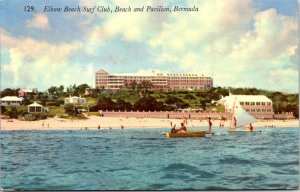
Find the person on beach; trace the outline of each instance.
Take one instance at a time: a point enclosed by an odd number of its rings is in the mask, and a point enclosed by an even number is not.
[[[186,117],[185,116],[183,123],[184,124],[186,124],[187,126],[188,122]]]
[[[251,123],[250,122],[249,128],[248,126],[249,131],[253,131],[253,127]]]
[[[209,128],[208,132],[211,133],[212,124],[211,119],[211,118],[210,116],[208,120]]]

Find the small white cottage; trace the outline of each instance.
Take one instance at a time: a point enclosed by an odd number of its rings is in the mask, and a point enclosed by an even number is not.
[[[1,106],[18,106],[22,104],[23,99],[21,96],[21,98],[14,96],[6,96],[2,98],[1,97],[0,102]]]
[[[36,100],[33,104],[28,105],[28,112],[34,113],[38,113],[43,111],[43,106],[37,103],[36,104]]]
[[[87,102],[86,98],[82,98],[81,96],[79,97],[75,96],[73,97],[69,96],[69,98],[65,98],[64,101],[64,103],[65,105],[70,103],[76,105],[86,105],[87,103]]]

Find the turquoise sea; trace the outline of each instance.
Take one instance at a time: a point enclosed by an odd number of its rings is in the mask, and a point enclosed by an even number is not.
[[[263,128],[261,133],[240,133],[232,134],[225,131],[228,129],[215,129],[217,136],[202,138],[175,138],[167,139],[162,133],[170,129],[158,129],[90,130],[58,131],[1,131],[1,188],[6,189],[39,190],[202,190],[243,189],[295,189],[299,187],[299,128]]]

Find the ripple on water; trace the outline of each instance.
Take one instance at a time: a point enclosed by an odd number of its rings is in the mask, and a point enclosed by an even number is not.
[[[232,164],[230,165],[239,164],[250,164],[253,162],[246,159],[244,159],[240,157],[230,156],[232,157],[226,157],[219,160],[219,163],[222,164]]]
[[[193,176],[197,176],[199,178],[213,178],[215,175],[207,171],[201,170],[198,168],[197,167],[186,164],[180,163],[173,163],[164,168],[161,169],[162,172],[166,172],[166,174],[161,178],[166,178],[170,179],[180,177],[180,175],[178,175],[178,173],[189,174]]]
[[[155,129],[133,130],[72,131],[7,131],[0,135],[2,154],[1,165],[3,173],[1,177],[1,184],[3,188],[11,188],[23,190],[73,190],[77,189],[84,190],[165,190],[219,190],[242,189],[277,189],[296,188],[299,184],[299,142],[298,129],[269,129],[259,134],[227,134],[216,137],[205,138],[167,139],[159,133],[167,129]]]

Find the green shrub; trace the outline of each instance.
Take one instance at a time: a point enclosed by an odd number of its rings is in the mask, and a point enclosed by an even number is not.
[[[1,114],[5,114],[3,113],[7,111],[5,107],[3,106],[1,106],[1,112],[0,110]]]
[[[49,106],[57,106],[57,103],[55,102],[46,102],[46,105]]]
[[[58,100],[55,102],[57,107],[58,106],[59,106],[64,104],[64,100],[58,99],[60,100]]]

